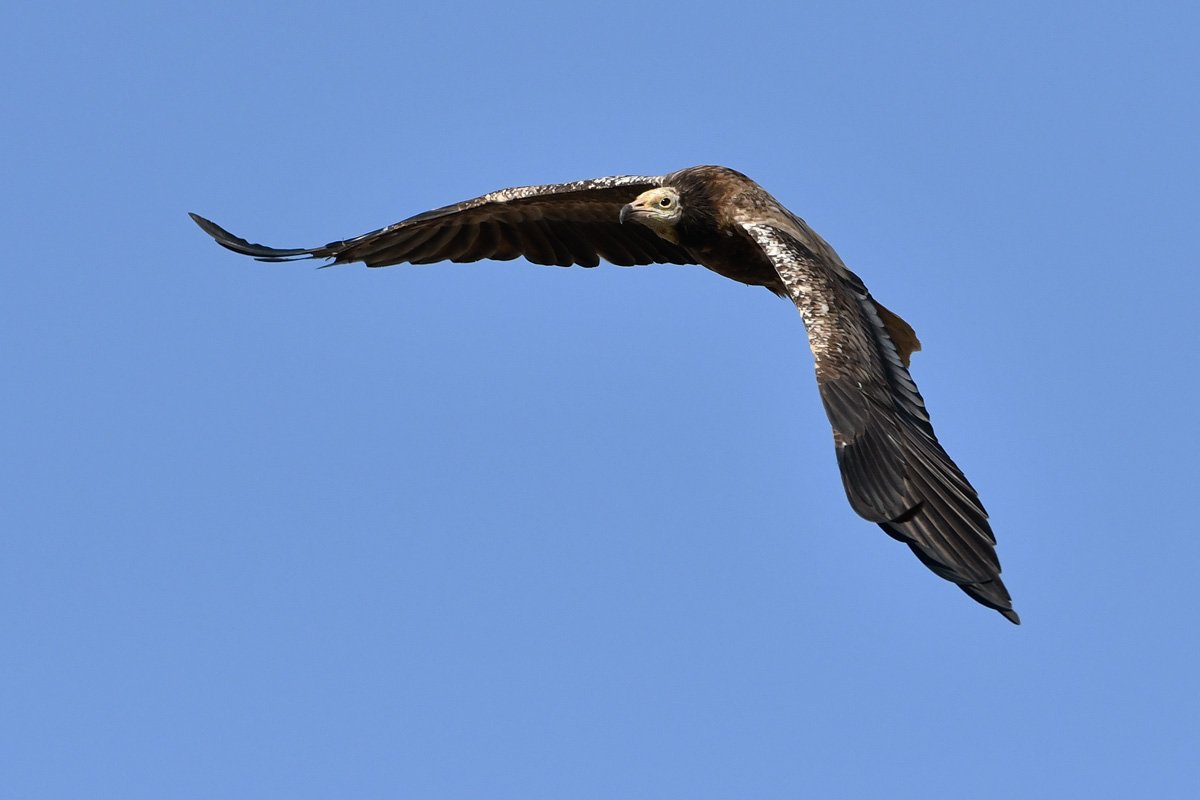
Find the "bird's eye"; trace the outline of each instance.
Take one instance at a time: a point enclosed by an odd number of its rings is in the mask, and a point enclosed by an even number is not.
[[[670,197],[665,196],[660,199],[659,203],[660,207],[665,208],[669,208],[672,202]]]

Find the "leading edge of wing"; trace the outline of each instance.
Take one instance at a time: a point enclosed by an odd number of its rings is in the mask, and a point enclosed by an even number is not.
[[[564,195],[610,189],[631,189],[635,195],[662,185],[664,176],[617,175],[564,183],[513,187],[492,192],[469,200],[419,213],[383,230],[429,221],[491,205],[507,205]]]

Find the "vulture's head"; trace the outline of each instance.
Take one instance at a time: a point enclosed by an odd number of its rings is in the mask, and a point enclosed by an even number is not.
[[[634,222],[647,226],[664,239],[677,243],[678,240],[674,230],[682,215],[679,192],[671,187],[661,187],[644,192],[633,201],[621,208],[620,223]]]

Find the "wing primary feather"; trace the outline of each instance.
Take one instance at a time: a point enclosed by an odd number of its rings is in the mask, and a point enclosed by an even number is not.
[[[198,226],[207,233],[220,245],[236,253],[251,256],[261,261],[274,262],[290,261],[316,257],[325,248],[305,249],[285,249],[273,248],[250,242],[234,235],[212,222],[196,214],[189,212],[189,215]]]
[[[436,226],[405,229],[387,229],[379,234],[347,248],[339,257],[352,261],[361,261],[369,266],[381,267],[409,262],[415,252],[419,251],[425,244],[434,239],[446,229]]]

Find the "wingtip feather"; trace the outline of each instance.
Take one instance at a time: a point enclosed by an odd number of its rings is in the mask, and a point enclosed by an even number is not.
[[[282,249],[267,247],[263,245],[250,242],[232,234],[211,221],[189,211],[189,215],[196,224],[219,244],[227,249],[237,253],[250,256],[262,261],[289,261],[314,257],[314,251],[303,249]]]

